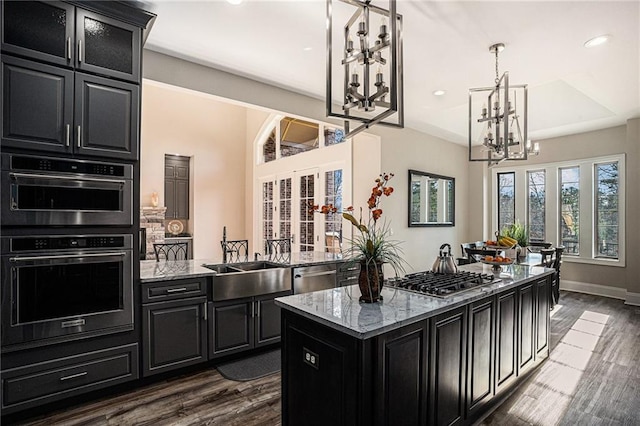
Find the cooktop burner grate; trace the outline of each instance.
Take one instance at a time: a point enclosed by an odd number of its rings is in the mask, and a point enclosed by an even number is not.
[[[391,278],[385,284],[387,285],[434,296],[444,297],[458,293],[462,291],[487,284],[501,282],[491,274],[479,273],[467,271],[461,271],[451,274],[436,273],[429,271],[408,274],[404,277],[400,278]]]

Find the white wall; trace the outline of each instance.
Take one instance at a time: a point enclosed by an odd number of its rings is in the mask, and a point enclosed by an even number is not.
[[[227,227],[227,236],[231,239],[247,238],[245,218],[245,174],[247,115],[246,108],[215,100],[212,96],[162,84],[144,79],[142,91],[141,161],[141,206],[149,206],[151,194],[155,190],[159,195],[159,205],[164,206],[164,157],[166,153],[191,156],[191,211],[189,224],[194,237],[194,258],[209,258],[220,254],[219,242],[222,238],[223,225]]]

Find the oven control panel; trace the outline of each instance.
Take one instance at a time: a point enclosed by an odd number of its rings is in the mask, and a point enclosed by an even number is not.
[[[122,235],[96,235],[94,236],[51,236],[29,237],[15,237],[11,238],[11,251],[15,252],[63,250],[84,249],[117,248],[130,248],[129,237]]]
[[[12,155],[10,161],[12,170],[17,170],[39,172],[54,172],[116,177],[127,178],[131,178],[131,165],[114,164],[81,160],[71,160],[55,158],[47,158],[17,155]]]

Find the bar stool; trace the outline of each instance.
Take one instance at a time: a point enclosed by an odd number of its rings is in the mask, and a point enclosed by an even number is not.
[[[269,260],[277,262],[289,262],[291,258],[291,238],[285,238],[283,239],[267,239],[265,246],[265,252]]]
[[[187,259],[188,247],[188,242],[178,242],[174,243],[154,243],[153,246],[157,263],[162,259],[168,261],[185,260]]]
[[[248,262],[248,240],[222,240],[221,245],[223,253],[223,263],[227,263]]]

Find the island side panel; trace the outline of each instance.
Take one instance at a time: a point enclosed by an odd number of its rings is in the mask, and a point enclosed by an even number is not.
[[[285,310],[282,311],[282,425],[307,425],[311,426],[371,424],[371,408],[361,406],[360,400],[371,400],[372,390],[370,383],[371,374],[363,375],[363,371],[371,371],[370,341],[363,341],[341,333]]]

